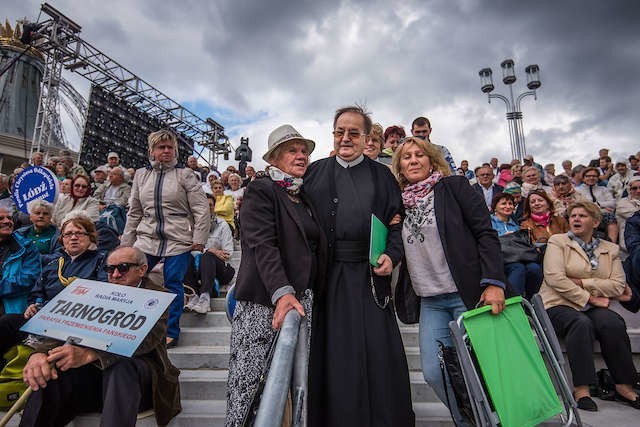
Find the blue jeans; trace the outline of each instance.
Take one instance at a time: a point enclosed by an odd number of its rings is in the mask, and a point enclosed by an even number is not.
[[[453,346],[448,325],[450,321],[455,320],[467,309],[457,292],[435,296],[421,298],[421,305],[419,331],[420,351],[423,375],[428,384],[432,387],[440,400],[446,405],[447,401],[438,356],[439,351],[438,340],[446,346]],[[451,402],[451,410],[457,425],[465,425],[456,404],[452,388],[447,380],[448,395]]]
[[[540,264],[533,262],[527,263],[515,262],[513,263],[507,263],[504,265],[504,269],[507,280],[511,285],[514,291],[520,295],[528,299],[538,292],[543,278],[543,272]]]
[[[167,336],[171,338],[178,338],[180,331],[179,323],[181,314],[182,314],[184,305],[184,294],[183,279],[187,270],[191,256],[190,252],[186,252],[178,255],[164,257],[163,275],[164,277],[164,287],[171,292],[177,295],[169,307],[169,314],[167,330]],[[157,256],[146,254],[149,271],[163,258]]]

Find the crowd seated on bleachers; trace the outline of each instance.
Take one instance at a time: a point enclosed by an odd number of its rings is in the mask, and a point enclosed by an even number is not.
[[[163,347],[178,345],[180,313],[184,310],[205,313],[210,312],[210,298],[220,295],[236,274],[229,262],[240,231],[239,221],[244,193],[251,190],[252,183],[269,175],[249,164],[244,175],[232,166],[220,173],[190,158],[186,169],[176,165],[176,156],[164,158],[160,149],[173,144],[170,133],[158,133],[149,142],[149,151],[159,156],[149,169],[126,170],[116,153],[110,153],[106,163],[93,170],[91,176],[65,152],[55,158],[34,152],[31,164],[49,167],[60,180],[60,194],[55,204],[39,201],[28,203],[29,216],[16,211],[11,199],[11,184],[26,163],[9,176],[0,175],[0,329],[1,351],[25,338],[17,330],[37,310],[36,303],[45,303],[75,277],[113,281],[103,270],[107,254],[121,243],[139,246],[147,256],[145,268],[163,260],[165,287],[179,295],[167,319],[161,321],[152,345],[147,350],[167,353]],[[422,116],[412,123],[411,134],[437,148],[433,153],[444,168],[462,176],[442,181],[470,183],[474,200],[481,196],[483,219],[490,213],[495,235],[504,236],[524,229],[539,256],[538,260],[504,263],[499,273],[508,288],[528,298],[540,289],[559,336],[572,336],[564,321],[567,316],[580,317],[581,327],[599,328],[591,313],[600,313],[619,328],[611,346],[620,358],[627,355],[625,324],[605,306],[602,298],[617,299],[630,311],[640,310],[640,152],[613,163],[607,149],[586,166],[565,159],[558,170],[552,162],[543,167],[529,154],[522,161],[493,158],[473,168],[466,159],[457,168],[447,147],[430,143],[431,123]],[[370,136],[363,134],[364,155],[391,168],[406,139],[403,126],[374,126]],[[593,381],[591,366],[583,367],[592,342],[580,341],[569,355],[578,400],[588,396],[582,386]],[[161,166],[177,171],[162,197],[163,225],[174,227],[170,237],[159,231],[153,197],[154,174]],[[594,227],[593,241],[571,225],[572,206],[582,206]],[[92,362],[75,368],[86,379],[101,373],[89,372],[97,364],[108,371],[112,365],[98,363],[104,355],[91,355]],[[564,258],[570,246],[573,255],[580,253],[584,277],[570,276],[575,260]],[[629,363],[624,360],[614,378],[625,384]],[[197,295],[184,302],[182,283],[193,286]],[[594,277],[612,282],[604,288],[584,284]],[[639,402],[623,387],[618,391],[637,408]],[[611,267],[599,261],[603,253],[614,254]],[[142,405],[132,403],[136,411],[149,403],[148,396],[141,396]],[[582,400],[582,408],[593,409],[590,401]],[[584,208],[594,202],[597,212]],[[116,277],[137,270],[133,269],[116,273]],[[568,295],[562,287],[573,285]]]

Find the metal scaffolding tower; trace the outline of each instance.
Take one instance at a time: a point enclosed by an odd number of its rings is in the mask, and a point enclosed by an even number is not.
[[[126,101],[139,110],[150,115],[190,138],[202,147],[208,148],[210,152],[209,158],[204,160],[216,165],[219,154],[228,154],[230,150],[228,139],[224,134],[224,128],[212,119],[204,120],[155,88],[84,40],[79,35],[81,27],[63,14],[47,3],[42,3],[42,12],[51,17],[38,25],[35,46],[46,58],[46,66],[33,139],[33,146],[40,150],[42,146],[49,146],[52,136],[60,139],[64,138],[59,119],[60,103],[59,95],[60,89],[66,90],[65,84],[60,80],[63,68],[81,75],[106,91]],[[202,156],[202,150],[197,155]]]

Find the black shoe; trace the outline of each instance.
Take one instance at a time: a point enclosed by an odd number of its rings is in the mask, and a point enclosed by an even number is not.
[[[635,400],[631,400],[625,397],[618,393],[616,393],[616,400],[629,404],[632,407],[636,409],[640,409],[640,396],[636,396]]]
[[[177,347],[178,343],[178,338],[173,338],[169,337],[167,338],[166,347],[168,349]],[[172,341],[167,341],[170,339]]]
[[[598,408],[596,404],[591,397],[585,396],[577,400],[577,407],[580,409],[588,411],[594,412],[598,411]]]

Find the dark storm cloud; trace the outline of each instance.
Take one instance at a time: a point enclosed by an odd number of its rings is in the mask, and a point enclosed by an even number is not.
[[[236,115],[234,133],[265,139],[262,133],[283,121],[307,124],[309,131],[325,136],[335,107],[356,101],[365,101],[382,125],[409,124],[418,114],[434,118],[434,137],[449,146],[457,160],[465,157],[478,164],[495,154],[502,159],[510,157],[503,103],[495,99],[489,106],[479,88],[478,69],[489,65],[493,70],[496,92],[509,93],[501,81],[499,62],[507,58],[515,59],[518,81],[514,87],[516,94],[525,90],[524,66],[539,63],[543,82],[536,101],[529,97],[522,103],[527,146],[540,161],[553,161],[567,153],[590,160],[604,140],[616,153],[637,151],[636,124],[640,109],[638,105],[640,57],[636,52],[640,42],[640,8],[635,1],[514,1],[446,0],[389,2],[383,1],[235,1],[231,0],[167,2],[149,1],[104,3],[94,0],[83,3],[57,1],[53,4],[83,26],[82,37],[172,97],[192,103],[210,102],[213,111],[224,110]],[[38,2],[12,0],[2,11],[16,17],[36,14]],[[328,152],[326,138],[317,142]]]

